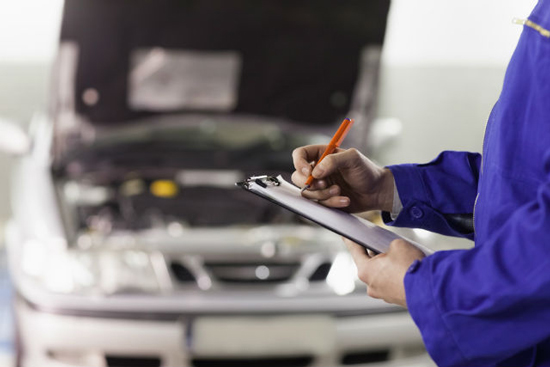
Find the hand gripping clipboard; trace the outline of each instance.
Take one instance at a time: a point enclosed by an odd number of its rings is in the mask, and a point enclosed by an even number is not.
[[[403,237],[396,234],[355,215],[347,213],[339,209],[329,208],[301,196],[300,189],[285,180],[280,176],[253,176],[242,182],[235,183],[236,185],[316,223],[365,247],[377,253],[387,252],[392,241]],[[413,241],[403,238],[414,245],[427,255],[432,254],[432,250]]]

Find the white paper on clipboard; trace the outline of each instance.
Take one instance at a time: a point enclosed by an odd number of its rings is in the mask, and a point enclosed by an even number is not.
[[[357,243],[378,253],[383,253],[388,251],[390,243],[395,239],[404,238],[395,233],[378,226],[367,220],[335,208],[329,208],[301,196],[300,189],[285,180],[281,175],[276,177],[270,176],[253,176],[243,182],[236,183],[242,188],[279,205]],[[431,249],[405,238],[427,255],[434,253]]]

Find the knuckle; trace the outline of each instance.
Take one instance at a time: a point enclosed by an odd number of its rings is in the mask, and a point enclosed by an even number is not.
[[[292,157],[293,159],[295,164],[299,162],[303,157],[303,148],[301,147],[297,148],[295,148],[292,152]]]
[[[363,268],[359,269],[358,270],[358,277],[363,283],[368,284],[369,278],[368,272]]]
[[[302,192],[302,196],[308,199],[313,200],[317,200],[317,193],[313,191],[309,190],[305,190],[307,191]]]
[[[315,199],[323,202],[320,203],[324,205],[328,203],[324,202],[328,199],[326,192],[323,190],[318,190],[320,191],[316,191]]]
[[[379,298],[379,297],[376,291],[373,287],[368,286],[367,289],[367,295],[373,298]]]
[[[348,155],[352,158],[355,159],[361,156],[361,153],[355,148],[349,148],[347,151]]]
[[[319,164],[324,168],[326,169],[330,167],[334,164],[334,159],[333,155],[327,155]]]
[[[390,244],[390,248],[395,248],[395,249],[403,247],[407,245],[407,243],[405,240],[401,239],[394,239]]]
[[[331,192],[331,188],[330,187],[322,190],[322,194],[325,199],[330,199],[334,196]]]
[[[303,182],[301,182],[299,173],[296,171],[292,173],[291,177],[291,181],[296,184],[300,184]]]

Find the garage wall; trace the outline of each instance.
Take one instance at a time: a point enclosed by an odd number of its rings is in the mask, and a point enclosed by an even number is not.
[[[46,91],[48,86],[49,74],[49,65],[46,63],[25,63],[25,64],[9,62],[0,63],[0,116],[14,121],[26,128],[27,125],[34,112],[44,110],[46,105]],[[9,168],[14,159],[5,155],[0,153],[0,223],[8,217],[9,213],[8,187],[9,181]]]
[[[537,0],[393,0],[390,14],[383,60],[382,83],[379,112],[380,116],[398,118],[402,123],[402,131],[398,138],[378,153],[377,158],[384,164],[411,162],[428,162],[444,149],[480,151],[487,118],[500,92],[506,67],[523,27],[512,23],[512,18],[527,18]]]
[[[523,27],[512,23],[513,17],[526,19],[538,0],[393,0],[388,27],[386,48],[384,54],[386,63],[393,66],[430,65],[469,65],[477,67],[492,67],[505,65],[508,61]]]

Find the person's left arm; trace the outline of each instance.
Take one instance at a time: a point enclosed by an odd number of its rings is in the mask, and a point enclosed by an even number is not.
[[[546,158],[547,178],[538,188],[536,198],[514,211],[503,225],[495,229],[494,236],[470,250],[441,251],[415,262],[421,255],[412,251],[412,245],[399,242],[399,250],[371,258],[354,244],[348,242],[362,278],[371,288],[369,294],[390,302],[408,306],[411,315],[422,333],[427,350],[438,365],[451,366],[478,365],[494,365],[505,356],[512,356],[550,337],[550,330],[545,322],[550,319],[550,214],[550,152]]]
[[[358,270],[358,276],[361,281],[368,285],[367,294],[372,297],[382,299],[387,302],[407,307],[405,291],[403,280],[408,269],[414,261],[422,259],[425,255],[418,249],[404,240],[394,240],[390,245],[388,252],[376,255],[367,250],[363,247],[345,238],[343,238],[353,258]]]

